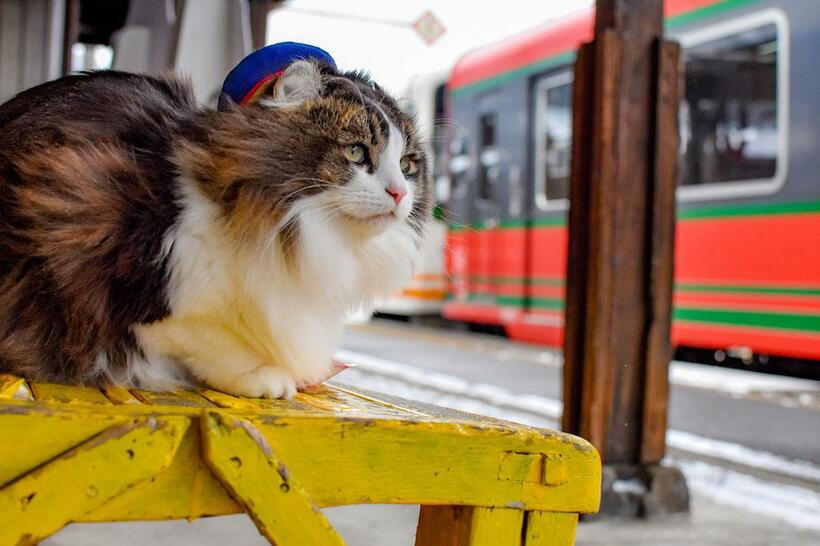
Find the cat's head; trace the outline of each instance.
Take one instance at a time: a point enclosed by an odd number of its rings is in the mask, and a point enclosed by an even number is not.
[[[413,121],[384,90],[360,73],[339,73],[333,68],[310,61],[297,61],[289,66],[278,78],[268,94],[256,103],[248,106],[233,106],[222,112],[209,112],[192,132],[180,155],[181,167],[195,178],[203,193],[220,206],[230,224],[243,231],[264,230],[276,226],[287,231],[300,212],[309,210],[335,223],[355,239],[367,239],[395,229],[421,232],[429,212],[429,177],[426,158]]]

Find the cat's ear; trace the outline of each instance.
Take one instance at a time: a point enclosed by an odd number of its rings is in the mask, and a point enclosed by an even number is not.
[[[273,103],[277,105],[298,104],[319,96],[322,88],[322,82],[321,75],[315,64],[304,60],[299,60],[289,65],[275,83],[273,91]]]

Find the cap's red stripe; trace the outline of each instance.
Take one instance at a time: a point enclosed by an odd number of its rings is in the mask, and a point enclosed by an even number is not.
[[[251,102],[255,99],[258,92],[273,80],[282,74],[283,70],[278,71],[267,75],[259,81],[245,94],[240,102],[241,105],[245,105]]]

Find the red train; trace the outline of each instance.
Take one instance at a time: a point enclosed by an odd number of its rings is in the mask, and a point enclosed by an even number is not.
[[[820,105],[820,74],[815,59],[820,46],[820,9],[804,0],[667,0],[667,33],[684,46],[685,95],[680,108],[681,138],[673,338],[679,348],[693,348],[750,359],[755,355],[820,360]],[[577,46],[592,37],[593,13],[587,10],[495,45],[469,53],[455,65],[447,83],[449,129],[444,166],[450,186],[446,209],[450,225],[446,245],[446,267],[452,283],[441,313],[448,319],[499,326],[513,339],[551,345],[562,344],[567,233],[566,222],[570,150],[572,65]]]

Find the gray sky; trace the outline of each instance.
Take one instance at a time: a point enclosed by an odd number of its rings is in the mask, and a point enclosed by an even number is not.
[[[411,75],[450,68],[464,52],[502,39],[590,5],[593,0],[508,0],[498,3],[457,0],[350,0],[343,2],[327,0],[291,0],[271,14],[268,27],[268,42],[297,41],[313,44],[327,50],[343,69],[362,68],[368,70],[377,82],[394,92],[400,92]],[[430,47],[410,28],[300,13],[296,10],[317,10],[366,17],[411,22],[427,10],[432,10],[446,29],[445,34]]]

